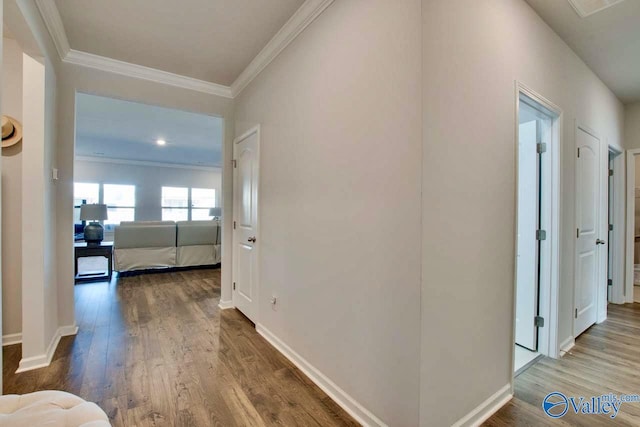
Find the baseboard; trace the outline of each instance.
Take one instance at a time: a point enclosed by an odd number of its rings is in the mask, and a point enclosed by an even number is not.
[[[464,417],[455,423],[452,427],[458,427],[479,426],[488,419],[508,402],[513,396],[511,390],[511,385],[507,384],[486,400]]]
[[[43,354],[21,359],[16,373],[19,373],[44,367],[49,366],[51,362],[60,340],[64,336],[75,335],[79,328],[75,325],[70,325],[59,327],[51,340],[45,353]]]
[[[234,308],[233,302],[232,300],[226,301],[220,300],[218,307],[223,310],[228,309]]]
[[[365,408],[327,377],[262,325],[256,324],[256,331],[297,367],[322,390],[357,421],[364,426],[386,426],[386,424]]]
[[[2,346],[6,346],[11,345],[18,344],[22,342],[22,333],[13,333],[15,334],[11,334],[3,335],[2,340]]]
[[[563,341],[560,345],[560,357],[564,356],[567,353],[574,347],[575,343],[575,339],[574,337],[570,337]]]

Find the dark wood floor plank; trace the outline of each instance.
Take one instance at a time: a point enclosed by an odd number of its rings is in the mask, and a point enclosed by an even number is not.
[[[542,408],[542,401],[549,392],[559,391],[570,397],[582,396],[588,398],[608,393],[621,394],[640,394],[640,304],[608,305],[608,319],[601,324],[593,326],[578,338],[573,349],[561,359],[543,358],[515,379],[515,397],[483,424],[492,427],[515,426],[544,426],[548,425],[561,426],[640,426],[640,403],[623,403],[616,418],[612,419],[605,415],[593,415],[575,414],[571,410],[561,419],[552,419],[545,414]]]
[[[76,319],[80,329],[77,336],[63,338],[49,367],[15,375],[21,356],[20,345],[4,347],[4,392],[20,394],[45,389],[59,389],[69,391],[100,405],[108,415],[114,427],[133,426],[352,426],[358,424],[255,331],[254,325],[236,310],[219,310],[220,286],[220,269],[199,270],[145,274],[113,279],[110,283],[89,283],[76,286],[75,301]]]

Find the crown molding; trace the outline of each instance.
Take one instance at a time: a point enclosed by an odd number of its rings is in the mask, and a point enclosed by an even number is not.
[[[80,161],[93,162],[111,164],[128,165],[139,166],[158,167],[178,169],[197,170],[211,172],[220,172],[222,168],[214,166],[207,166],[159,162],[136,160],[114,158],[108,157],[85,156],[75,155],[75,160]]]
[[[164,71],[72,49],[70,47],[63,23],[54,0],[35,0],[38,9],[50,34],[61,60],[66,63],[78,65],[127,76],[228,98],[234,98],[256,78],[298,35],[318,17],[335,0],[306,0],[285,24],[249,64],[230,86],[226,86]]]
[[[303,4],[267,44],[249,64],[231,85],[231,93],[234,98],[240,94],[284,49],[307,27],[328,7],[335,1],[333,0],[306,0]]]
[[[231,89],[227,86],[217,84],[160,70],[109,58],[89,53],[71,49],[67,55],[63,60],[66,63],[74,64],[123,75],[178,87],[215,95],[227,98],[232,98]]]
[[[46,28],[50,34],[57,51],[61,59],[64,59],[70,51],[70,47],[60,14],[53,0],[35,0],[36,5],[44,21]]]

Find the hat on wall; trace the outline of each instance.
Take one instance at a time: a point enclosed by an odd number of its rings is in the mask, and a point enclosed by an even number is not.
[[[3,115],[1,120],[2,132],[2,148],[8,147],[18,143],[22,140],[22,125],[18,121],[11,117]]]

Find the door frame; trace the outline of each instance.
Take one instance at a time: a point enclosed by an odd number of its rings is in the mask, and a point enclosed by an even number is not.
[[[624,249],[626,245],[625,228],[626,230],[625,205],[625,183],[626,179],[624,171],[625,160],[624,151],[620,147],[608,144],[608,153],[614,153],[613,162],[613,189],[612,212],[614,228],[609,243],[612,254],[613,261],[612,266],[612,276],[611,303],[620,304],[625,303],[626,295],[625,282],[625,260]],[[608,185],[607,187],[607,202],[609,203]]]
[[[598,139],[600,152],[600,162],[598,169],[600,178],[599,183],[599,198],[598,229],[600,230],[598,238],[602,237],[604,231],[604,236],[608,236],[608,223],[606,214],[608,205],[608,162],[609,145],[605,139],[595,130],[576,119],[574,122],[574,159],[577,163],[577,132],[581,130]],[[596,323],[600,323],[607,319],[607,274],[606,270],[608,254],[606,250],[610,242],[606,241],[605,245],[600,246],[600,250],[597,255],[598,263],[596,294]],[[573,339],[577,338],[575,330],[575,317],[573,313],[576,309],[577,268],[578,256],[577,248],[574,239],[574,247],[573,251],[574,265],[573,291],[572,302],[572,333]],[[577,192],[574,201],[574,229],[577,229],[577,221],[578,203]],[[578,177],[578,168],[574,167],[574,179],[577,184]]]
[[[233,140],[232,151],[233,162],[235,163],[235,148],[238,143],[246,139],[254,134],[256,135],[256,151],[258,191],[256,205],[256,218],[255,220],[257,244],[254,244],[255,255],[257,259],[256,264],[256,273],[254,278],[256,307],[253,321],[255,325],[259,324],[260,314],[260,276],[261,268],[260,255],[261,239],[260,212],[261,172],[260,174],[261,158],[260,152],[261,138],[261,125],[257,124]],[[237,258],[236,254],[237,240],[237,234],[232,224],[232,256],[233,260],[232,269],[232,276],[231,303],[235,309],[235,289],[233,289],[233,284],[237,276]],[[233,191],[232,189],[233,200],[232,204],[233,208],[233,222],[237,222],[237,216],[235,186],[237,182],[236,177],[236,169],[234,165],[233,172]]]
[[[630,149],[626,151],[626,235],[626,263],[625,274],[626,278],[625,283],[624,302],[629,303],[634,303],[634,252],[635,230],[635,177],[636,173],[635,162],[635,156],[640,155],[640,149]]]
[[[549,171],[543,178],[543,197],[541,201],[545,207],[542,214],[548,222],[548,239],[543,241],[545,250],[541,251],[540,258],[541,265],[539,299],[539,315],[543,317],[545,322],[544,326],[539,328],[538,335],[538,353],[555,358],[559,358],[558,327],[560,264],[560,235],[561,203],[560,195],[561,183],[561,148],[564,113],[561,108],[546,98],[520,82],[515,81],[515,141],[515,178],[514,197],[516,217],[514,223],[514,254],[517,252],[518,175],[519,107],[520,95],[526,96],[555,115],[552,119],[551,140],[547,144],[547,158],[544,164]],[[514,290],[512,309],[512,373],[515,365],[515,320],[517,277],[517,259],[514,255]]]

